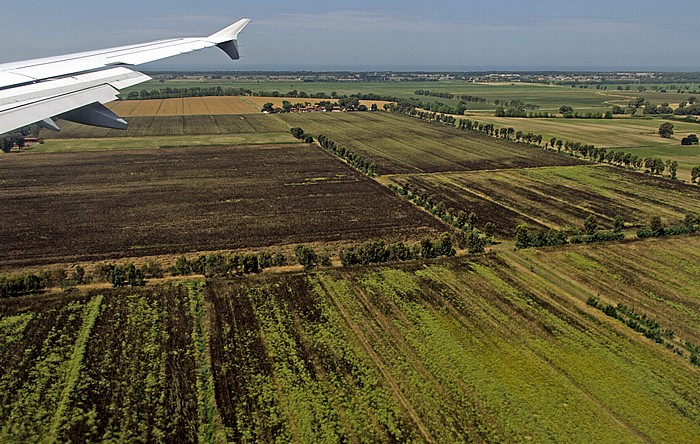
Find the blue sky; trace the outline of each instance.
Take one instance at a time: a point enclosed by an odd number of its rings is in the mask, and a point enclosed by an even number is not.
[[[231,63],[217,48],[148,65],[144,69],[203,70],[303,69],[308,70],[546,70],[700,70],[700,44],[697,35],[700,0],[609,0],[605,1],[503,0],[498,1],[446,0],[423,1],[409,0],[195,0],[144,0],[88,1],[4,0],[2,10],[6,19],[1,31],[0,63],[142,42],[170,37],[207,35],[245,16],[254,21],[239,37],[243,60]]]

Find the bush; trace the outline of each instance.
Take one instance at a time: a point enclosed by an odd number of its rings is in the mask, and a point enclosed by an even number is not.
[[[275,266],[284,266],[286,263],[286,257],[281,253],[277,253],[273,256],[272,260],[272,264]]]
[[[304,270],[309,270],[314,268],[317,264],[318,257],[313,249],[304,245],[299,245],[295,247],[294,252],[299,264],[303,266]]]

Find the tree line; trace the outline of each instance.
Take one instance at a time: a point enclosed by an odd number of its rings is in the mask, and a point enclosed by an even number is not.
[[[623,231],[625,223],[624,219],[619,215],[614,218],[612,231],[599,231],[596,215],[590,215],[584,220],[583,231],[577,229],[570,235],[564,230],[551,229],[547,230],[530,231],[526,224],[517,225],[515,235],[515,245],[517,249],[521,249],[533,247],[544,247],[561,245],[615,241],[625,239]],[[649,222],[648,226],[637,230],[636,235],[638,239],[697,233],[700,229],[700,217],[693,214],[688,214],[681,225],[666,227],[658,216],[652,217]]]
[[[509,140],[559,152],[563,150],[571,156],[578,157],[597,163],[607,163],[614,166],[643,171],[653,175],[661,175],[666,171],[671,179],[677,179],[678,162],[672,159],[663,160],[659,158],[649,157],[644,158],[622,151],[609,150],[605,148],[598,148],[593,145],[561,140],[555,137],[548,141],[544,140],[542,135],[517,131],[512,127],[505,127],[497,128],[493,123],[482,123],[468,119],[458,119],[453,116],[434,112],[422,111],[403,103],[398,103],[387,106],[389,111],[432,122],[461,129],[481,133],[493,137]],[[697,174],[691,181],[696,182],[700,177],[700,167],[698,167]]]
[[[477,227],[478,216],[472,211],[468,213],[462,210],[456,210],[451,207],[447,207],[443,200],[439,199],[435,194],[430,194],[425,190],[413,187],[408,183],[399,186],[392,184],[387,185],[390,189],[411,202],[427,211],[444,222],[454,227],[458,230],[454,237],[455,243],[461,248],[465,248],[472,254],[484,252],[486,244],[493,243],[493,237],[497,226],[492,222],[487,222],[483,228],[483,233]]]
[[[517,249],[523,249],[531,247],[542,247],[562,245],[570,243],[575,244],[602,242],[620,240],[624,239],[624,232],[625,222],[621,215],[615,216],[613,223],[613,229],[609,231],[599,231],[599,224],[596,215],[589,215],[583,222],[583,230],[578,229],[573,232],[571,236],[564,230],[559,230],[553,229],[531,232],[526,224],[521,224],[516,227],[515,234],[515,245]]]
[[[591,296],[587,301],[588,305],[602,312],[612,318],[619,320],[630,328],[657,343],[673,351],[679,356],[684,357],[685,353],[682,349],[676,346],[678,342],[690,355],[689,362],[694,365],[700,366],[700,348],[690,341],[686,341],[676,340],[675,332],[669,328],[663,328],[659,322],[644,314],[640,314],[633,308],[620,303],[616,305],[602,303],[599,298]]]
[[[165,88],[149,90],[132,91],[127,94],[125,100],[139,100],[162,99],[213,96],[248,96],[252,95],[252,91],[248,89],[228,87],[225,88],[218,86],[216,87],[203,87],[181,88]]]
[[[457,99],[464,102],[481,103],[491,103],[488,98],[470,95],[458,95],[449,93],[426,90],[416,90],[414,93],[415,95],[449,99]],[[495,99],[492,103],[498,106],[507,107],[522,110],[537,110],[540,108],[538,105],[527,103],[517,99]]]
[[[175,264],[169,268],[170,274],[174,276],[183,276],[193,274],[203,275],[206,277],[229,277],[241,275],[258,273],[267,268],[274,266],[282,266],[286,264],[286,257],[281,253],[271,254],[265,251],[258,253],[242,254],[236,253],[230,254],[216,253],[204,255],[200,255],[194,259],[189,260],[184,256],[178,257]]]
[[[327,136],[320,134],[318,138],[319,145],[324,149],[334,155],[343,159],[354,168],[371,177],[375,177],[377,170],[377,166],[374,162],[364,158],[358,154],[337,145],[334,141],[330,140]]]

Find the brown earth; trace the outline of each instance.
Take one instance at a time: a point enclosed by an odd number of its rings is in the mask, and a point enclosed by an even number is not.
[[[0,162],[0,206],[5,210],[3,240],[0,244],[0,266],[21,266],[59,262],[173,254],[200,251],[263,247],[304,242],[360,241],[369,239],[408,240],[434,234],[446,227],[381,186],[311,145],[223,148],[184,148],[121,152],[3,156]]]

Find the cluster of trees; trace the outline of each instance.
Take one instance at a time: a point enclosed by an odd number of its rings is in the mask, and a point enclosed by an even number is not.
[[[681,138],[681,145],[688,146],[693,145],[697,145],[699,142],[698,136],[695,134],[691,134],[686,137]]]
[[[330,256],[326,253],[321,254],[317,254],[312,248],[305,245],[297,245],[294,250],[294,254],[299,264],[306,270],[310,270],[319,265],[324,266],[331,266]]]
[[[467,108],[466,103],[462,101],[455,107],[439,102],[425,102],[415,99],[399,99],[388,105],[384,108],[394,113],[408,114],[412,112],[417,113],[419,108],[420,109],[435,113],[463,115]]]
[[[653,217],[646,228],[643,228],[637,231],[637,237],[642,238],[661,237],[674,235],[689,234],[697,232],[699,229],[700,219],[698,216],[691,214],[687,214],[682,224],[676,226],[666,227],[659,216]]]
[[[50,287],[60,287],[65,288],[86,283],[87,277],[84,268],[78,265],[73,270],[70,276],[62,269],[58,269],[48,270],[37,273],[25,273],[7,277],[0,277],[0,298],[15,297],[39,292]]]
[[[354,98],[340,98],[337,102],[329,101],[320,101],[315,103],[315,106],[320,106],[327,112],[332,112],[336,107],[341,111],[355,111],[364,112],[369,110],[366,105],[360,103],[360,99]],[[287,100],[283,100],[281,108],[275,108],[272,102],[265,103],[261,110],[262,112],[273,113],[288,113],[295,109],[304,108],[311,105],[309,102],[299,103],[294,104]],[[377,111],[378,109],[377,104],[371,104],[371,111]]]
[[[145,273],[143,269],[137,267],[132,263],[128,263],[119,265],[111,264],[104,264],[99,267],[98,274],[100,276],[115,287],[126,287],[124,286],[139,287],[145,285]]]
[[[565,231],[552,229],[545,231],[540,231],[533,233],[530,232],[526,224],[521,224],[516,227],[515,237],[516,243],[515,245],[517,249],[522,249],[532,247],[541,247],[561,245],[568,243],[568,237]]]
[[[700,177],[700,166],[695,166],[697,167],[693,167],[691,171],[691,181],[692,183],[696,183]]]
[[[299,127],[295,127],[290,129],[290,134],[297,139],[304,141],[306,143],[313,143],[314,141],[313,137],[309,135],[305,134],[304,130]]]
[[[693,115],[697,116],[700,115],[700,104],[695,104],[687,105],[686,103],[686,106],[682,106],[676,109],[674,112],[675,115]]]
[[[659,158],[644,158],[621,151],[609,150],[605,148],[597,148],[593,145],[582,144],[578,142],[563,141],[559,139],[551,138],[548,144],[551,150],[555,148],[559,151],[563,150],[571,155],[581,157],[596,162],[602,163],[604,162],[615,166],[638,169],[644,169],[648,174],[661,175],[664,171],[668,171],[670,178],[677,179],[678,162],[671,159],[664,161]]]
[[[261,252],[257,254],[225,254],[219,253],[204,255],[200,255],[196,258],[192,260],[188,260],[185,256],[180,256],[174,265],[170,267],[169,271],[172,276],[183,276],[191,274],[200,274],[207,277],[222,276],[232,276],[246,274],[259,273],[264,269],[273,266],[281,266],[286,264],[286,258],[281,252],[274,255],[267,252]]]
[[[373,162],[364,158],[358,154],[348,150],[343,147],[338,147],[335,142],[331,140],[321,133],[318,137],[318,141],[320,146],[334,155],[343,159],[356,169],[371,177],[376,176],[377,165]]]
[[[449,99],[457,99],[463,102],[480,103],[489,103],[488,98],[470,95],[457,95],[449,93],[426,90],[415,90],[415,95]],[[540,108],[538,105],[527,103],[517,99],[496,99],[492,102],[498,106],[520,110],[537,110]]]
[[[515,108],[511,107],[507,108],[502,107],[498,107],[495,112],[495,117],[502,117],[525,118],[552,118],[556,117],[556,116],[547,112],[529,112],[521,108]]]
[[[417,258],[420,253],[420,249],[416,246],[412,248],[401,242],[389,244],[382,240],[368,241],[359,246],[355,247],[344,248],[340,250],[339,255],[341,262],[343,266],[362,265],[377,263],[404,261],[411,260]]]
[[[663,115],[674,114],[674,110],[670,107],[668,103],[664,103],[660,105],[650,104],[652,103],[647,103],[644,108],[643,113],[646,115]]]
[[[625,226],[624,219],[619,215],[614,218],[613,227],[611,231],[600,232],[596,215],[590,215],[584,220],[583,227],[583,231],[577,230],[569,237],[566,231],[553,229],[537,231],[533,233],[529,230],[526,224],[517,225],[515,234],[516,248],[520,249],[532,247],[541,247],[563,245],[568,243],[577,244],[602,242],[620,240],[624,239],[623,231]]]
[[[32,126],[24,127],[17,130],[13,132],[0,135],[0,150],[6,153],[10,152],[15,145],[21,148],[25,147],[25,138],[31,134],[38,134],[38,127],[34,125]]]
[[[0,298],[6,298],[19,296],[38,292],[44,289],[49,285],[46,279],[39,275],[27,273],[8,277],[0,277]]]

